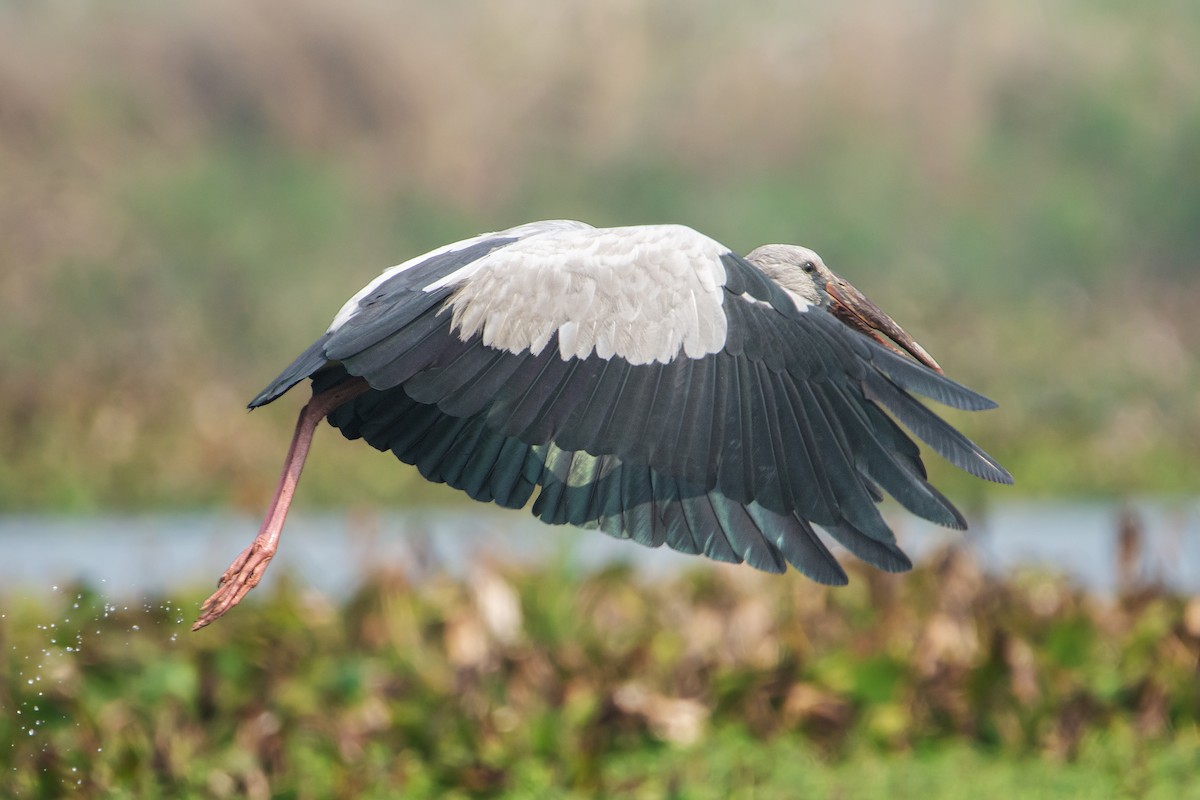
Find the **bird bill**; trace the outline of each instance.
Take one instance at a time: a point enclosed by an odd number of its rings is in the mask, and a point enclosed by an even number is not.
[[[826,285],[826,290],[834,301],[831,309],[839,319],[880,342],[894,351],[901,352],[879,334],[883,334],[918,361],[941,374],[943,370],[928,352],[923,348],[890,317],[847,281],[835,275]]]

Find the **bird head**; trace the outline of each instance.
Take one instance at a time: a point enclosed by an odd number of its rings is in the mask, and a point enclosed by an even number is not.
[[[746,260],[761,270],[783,288],[810,305],[825,309],[849,326],[897,352],[904,350],[918,361],[941,374],[941,367],[923,348],[892,319],[851,284],[828,268],[818,254],[811,249],[796,245],[770,244],[758,247],[746,256]]]

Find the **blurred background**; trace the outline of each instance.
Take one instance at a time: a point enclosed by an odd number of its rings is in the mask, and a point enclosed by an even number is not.
[[[249,539],[274,485],[299,399],[246,415],[244,403],[324,329],[343,301],[383,268],[449,241],[539,218],[579,218],[597,225],[684,222],[743,252],[767,241],[805,243],[887,310],[958,379],[999,401],[998,412],[945,415],[1014,472],[1015,488],[986,486],[929,458],[936,484],[980,519],[1018,506],[1006,529],[1044,540],[1055,528],[1029,521],[1064,504],[1092,504],[1052,572],[1102,553],[1110,580],[1094,592],[1046,575],[980,573],[965,554],[938,550],[912,578],[854,574],[858,588],[830,594],[795,577],[772,580],[689,561],[671,579],[673,606],[622,567],[561,578],[567,567],[460,564],[457,576],[374,577],[325,601],[286,586],[196,637],[183,633],[202,591],[189,584],[162,602],[173,573],[134,559],[159,584],[121,613],[103,586],[1,587],[0,644],[11,642],[1,699],[0,742],[25,795],[131,786],[191,796],[359,796],[376,784],[438,795],[546,790],[698,797],[798,785],[778,753],[803,752],[812,792],[846,797],[959,784],[953,767],[998,751],[1037,764],[995,773],[998,787],[1097,779],[1141,796],[1181,775],[1197,736],[1195,675],[1200,605],[1147,579],[1138,562],[1149,519],[1168,520],[1178,554],[1195,547],[1200,448],[1200,5],[1182,0],[1122,3],[923,0],[823,2],[660,0],[466,2],[265,0],[190,3],[0,0],[0,530],[22,563],[67,556],[152,516],[158,554],[171,547],[175,515]],[[479,511],[385,456],[324,430],[306,470],[296,508],[358,528],[415,505]],[[515,599],[516,629],[489,618],[481,584]],[[96,646],[47,633],[72,613]],[[294,671],[295,692],[281,702],[266,667]],[[756,619],[766,651],[729,642]],[[217,575],[243,543],[218,551],[205,568]],[[1121,769],[1061,768],[1091,758]],[[111,760],[84,757],[112,740]],[[66,513],[72,538],[50,535]],[[327,766],[319,781],[296,764]]]
[[[1051,496],[1194,492],[1200,478],[1200,347],[1194,315],[1200,293],[1200,13],[1184,2],[1119,5],[977,2],[849,3],[583,2],[230,2],[202,3],[5,2],[0,7],[0,338],[4,344],[1,505],[22,510],[261,505],[292,412],[241,413],[246,400],[324,329],[342,302],[381,269],[448,241],[538,218],[579,218],[600,225],[671,221],[689,224],[742,252],[767,241],[804,242],[881,303],[962,380],[999,400],[1002,412],[957,418],[1019,477],[1015,494]],[[402,475],[353,448],[322,441],[300,503],[395,502]],[[950,491],[984,491],[966,477]]]

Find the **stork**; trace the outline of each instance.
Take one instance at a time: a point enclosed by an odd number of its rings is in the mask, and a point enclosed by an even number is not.
[[[917,447],[897,421],[952,464],[982,479],[1008,484],[1013,478],[994,459],[913,397],[917,394],[957,409],[986,410],[996,403],[948,378],[922,346],[807,247],[767,244],[744,256],[681,224],[598,228],[576,221],[541,221],[449,244],[386,270],[344,304],[327,330],[249,404],[251,409],[270,403],[307,378],[314,394],[300,413],[278,486],[259,534],[226,571],[192,629],[202,628],[229,611],[258,583],[274,554],[317,424],[324,418],[351,440],[359,438],[480,501],[521,509],[536,494],[531,513],[546,523],[597,528],[613,536],[782,574],[789,565],[820,584],[845,585],[848,577],[813,525],[857,557],[887,572],[912,568],[877,507],[885,491],[912,513],[943,526],[965,530],[964,516],[929,481]]]

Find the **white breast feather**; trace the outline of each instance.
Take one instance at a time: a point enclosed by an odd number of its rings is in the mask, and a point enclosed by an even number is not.
[[[660,225],[605,229],[580,228],[550,229],[497,250],[427,287],[426,292],[455,283],[460,286],[449,301],[454,327],[464,339],[480,333],[485,344],[512,352],[542,352],[556,332],[562,358],[585,358],[593,352],[601,358],[620,357],[634,364],[671,361],[681,352],[695,359],[720,350],[725,344],[726,320],[722,305],[725,270],[719,259],[728,248],[682,225]]]

